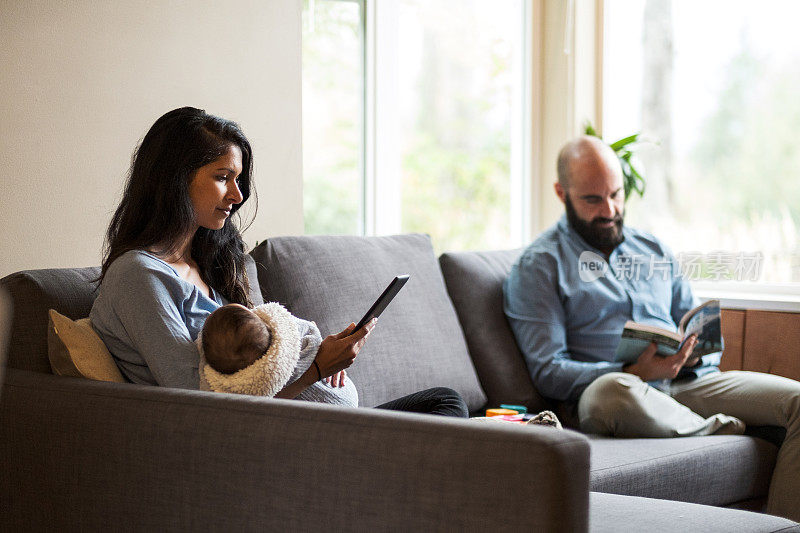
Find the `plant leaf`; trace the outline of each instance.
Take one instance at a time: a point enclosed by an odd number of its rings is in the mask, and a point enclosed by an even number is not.
[[[637,133],[619,140],[611,144],[610,146],[616,153],[621,149],[627,145],[636,141],[640,133]]]
[[[620,162],[623,176],[623,184],[626,201],[634,191],[642,197],[645,191],[645,178],[636,170],[631,161],[633,153],[630,149],[626,147],[638,141],[639,133],[627,136],[609,145],[616,154]],[[602,138],[593,127],[590,121],[586,121],[584,128],[585,134],[597,137],[602,140]]]
[[[632,183],[632,188],[642,197],[645,191],[645,181],[643,177],[635,168],[632,164],[629,163],[629,167],[633,178]]]

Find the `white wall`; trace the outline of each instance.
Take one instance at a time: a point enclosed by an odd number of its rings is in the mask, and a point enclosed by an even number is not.
[[[0,227],[0,277],[20,269],[98,265],[104,233],[120,195],[133,148],[158,116],[171,109],[188,104],[239,122],[253,146],[260,210],[254,223],[244,236],[249,246],[271,235],[302,233],[301,104],[301,0],[153,1],[118,0],[104,1],[0,0]]]

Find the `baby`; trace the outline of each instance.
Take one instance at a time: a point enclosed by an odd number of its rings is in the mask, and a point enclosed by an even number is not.
[[[221,307],[209,315],[197,340],[201,356],[199,372],[201,389],[222,392],[257,395],[272,397],[284,387],[301,376],[312,364],[322,339],[317,326],[313,323],[294,317],[280,304],[271,302],[256,307],[251,310],[238,304],[229,304]],[[357,407],[358,396],[354,383],[346,376],[342,387],[333,387],[320,380],[299,394],[296,399]]]

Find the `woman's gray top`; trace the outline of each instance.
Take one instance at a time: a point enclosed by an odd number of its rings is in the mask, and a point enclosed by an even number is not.
[[[181,278],[172,266],[145,251],[129,251],[116,259],[109,267],[99,288],[99,293],[90,312],[92,325],[109,350],[123,375],[134,383],[189,389],[197,389],[199,384],[199,353],[194,342],[209,314],[226,302],[212,287],[211,299],[192,283]]]
[[[189,389],[199,389],[199,368],[200,355],[195,342],[209,314],[228,302],[211,287],[211,299],[192,283],[181,278],[172,266],[146,251],[127,251],[110,265],[99,288],[99,292],[89,315],[92,325],[109,350],[125,378],[134,383]],[[357,405],[357,393],[352,382],[348,378],[346,387],[337,390],[319,382],[300,395],[297,399],[353,406]],[[322,339],[315,323],[297,319],[302,341],[301,355],[290,382],[298,377],[311,365]]]

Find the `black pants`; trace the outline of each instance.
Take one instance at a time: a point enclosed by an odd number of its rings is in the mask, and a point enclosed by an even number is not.
[[[436,387],[414,393],[391,401],[378,406],[375,408],[382,409],[431,414],[464,418],[468,417],[468,408],[458,392],[446,387]]]

